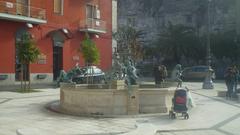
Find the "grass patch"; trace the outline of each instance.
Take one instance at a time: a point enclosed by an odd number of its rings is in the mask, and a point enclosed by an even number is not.
[[[30,89],[19,89],[14,92],[23,93],[28,93],[41,92],[40,90]]]

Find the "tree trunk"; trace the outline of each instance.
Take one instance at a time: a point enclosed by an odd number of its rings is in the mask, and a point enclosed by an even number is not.
[[[24,91],[28,90],[27,89],[27,81],[26,83],[27,79],[26,77],[27,75],[26,68],[24,71],[24,78],[25,76],[24,81]],[[25,63],[24,66],[26,65]]]
[[[88,83],[88,79],[89,79],[87,75],[86,80],[87,85]],[[88,67],[88,63],[87,61],[85,66]]]
[[[28,73],[27,71],[29,81],[28,85],[28,89],[30,92],[31,84],[31,80],[30,75],[31,71],[30,64],[27,64],[28,68]]]
[[[94,84],[93,73],[93,67],[91,65],[91,71],[90,75],[91,79],[91,84]]]
[[[21,91],[23,88],[23,74],[24,76],[23,71],[23,64],[21,64],[20,71],[20,75],[21,87]]]

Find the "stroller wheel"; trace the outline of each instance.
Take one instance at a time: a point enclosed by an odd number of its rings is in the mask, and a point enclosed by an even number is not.
[[[173,111],[169,111],[169,118],[174,119],[176,118],[175,113]]]
[[[173,115],[172,119],[176,119],[176,114],[174,112]]]
[[[187,112],[184,117],[184,119],[189,119],[189,114]]]

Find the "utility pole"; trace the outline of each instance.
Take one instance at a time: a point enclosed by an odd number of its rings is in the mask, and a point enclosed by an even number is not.
[[[211,45],[210,47],[211,43],[210,38],[211,27],[211,23],[210,20],[211,22],[210,13],[210,8],[212,0],[208,0],[207,11],[207,38],[206,53],[206,64],[208,67],[208,71],[206,72],[208,72],[203,83],[203,84],[202,88],[205,89],[212,89],[214,88],[212,78],[213,70],[211,68]]]
[[[236,20],[237,24],[236,22],[236,27],[237,35],[240,35],[240,0],[236,0]]]
[[[210,28],[211,30],[210,24],[211,26],[210,22],[211,24],[210,11],[210,5],[212,0],[208,0],[207,16],[207,39],[206,54],[206,64],[208,67],[211,66],[211,50],[210,43],[211,45],[210,36],[210,30],[211,32]]]

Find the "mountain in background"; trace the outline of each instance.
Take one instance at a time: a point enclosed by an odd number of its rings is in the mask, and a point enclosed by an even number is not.
[[[239,23],[240,13],[238,8],[240,8],[240,4],[239,0],[211,0],[211,2],[208,0],[118,0],[118,26],[129,24],[139,30],[143,30],[146,34],[145,39],[147,41],[151,41],[156,38],[161,31],[170,23],[175,24],[181,24],[194,27],[197,31],[199,35],[206,33],[207,30],[208,14],[210,19],[210,31],[215,32],[230,31],[239,29]],[[207,13],[209,8],[209,14]]]

